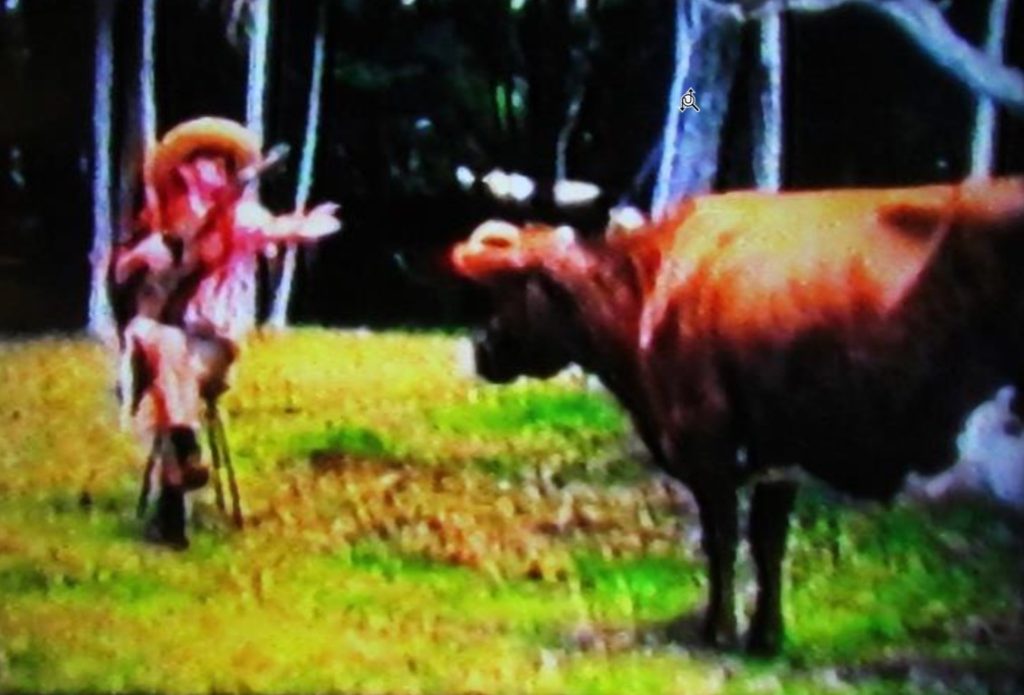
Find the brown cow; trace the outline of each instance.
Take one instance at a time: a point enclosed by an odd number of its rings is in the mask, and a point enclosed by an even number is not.
[[[902,189],[828,191],[774,194],[743,192],[703,196],[685,201],[661,222],[603,241],[577,241],[571,230],[486,223],[452,252],[457,271],[491,289],[496,311],[475,343],[478,373],[492,381],[507,381],[519,375],[548,377],[572,361],[597,374],[624,406],[659,465],[691,488],[699,507],[711,586],[703,637],[720,646],[735,639],[733,572],[738,536],[737,489],[747,481],[755,482],[748,529],[760,589],[747,643],[752,652],[775,652],[782,640],[781,567],[796,483],[759,476],[766,471],[795,464],[844,492],[868,498],[891,498],[909,471],[935,472],[955,461],[954,437],[970,410],[1006,382],[1021,384],[1024,365],[1024,178]]]

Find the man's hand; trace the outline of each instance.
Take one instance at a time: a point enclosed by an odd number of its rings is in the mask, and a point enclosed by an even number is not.
[[[338,205],[333,203],[324,203],[305,213],[297,212],[276,218],[271,235],[278,238],[282,241],[315,241],[338,231],[341,227],[341,223],[337,217]]]

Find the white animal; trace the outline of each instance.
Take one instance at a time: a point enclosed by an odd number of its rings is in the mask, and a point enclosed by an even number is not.
[[[957,440],[959,459],[954,467],[935,477],[913,484],[929,499],[942,499],[963,494],[988,497],[1009,508],[1024,513],[1024,435],[1021,420],[1010,410],[1016,391],[1010,386],[1004,386],[995,395],[972,412]]]

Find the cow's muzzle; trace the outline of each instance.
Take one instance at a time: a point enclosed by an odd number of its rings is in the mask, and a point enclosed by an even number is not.
[[[473,334],[472,342],[473,350],[472,352],[476,373],[485,380],[496,383],[508,383],[519,375],[514,369],[510,369],[499,356],[498,351],[495,347],[493,339],[484,331],[479,331]]]

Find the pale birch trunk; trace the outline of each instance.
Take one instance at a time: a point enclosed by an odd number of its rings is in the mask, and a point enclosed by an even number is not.
[[[994,168],[995,150],[997,134],[996,106],[991,97],[985,96],[978,96],[972,141],[970,173],[971,177],[986,177],[991,175]],[[1003,59],[1007,19],[1009,12],[1010,0],[992,0],[989,12],[987,36],[985,46],[985,53],[990,59],[1001,63]]]
[[[326,6],[321,4],[319,13],[315,43],[304,140],[297,182],[295,204],[296,210],[305,210],[312,183],[319,122],[321,89],[324,63],[326,25]],[[284,328],[287,324],[288,308],[292,293],[298,247],[289,243],[284,256],[281,278],[278,285],[268,323],[275,328]]]
[[[672,193],[670,188],[681,115],[679,107],[684,90],[683,85],[689,72],[689,66],[693,45],[698,29],[693,26],[691,15],[693,11],[692,0],[676,0],[675,22],[676,26],[674,54],[673,77],[670,88],[666,119],[662,141],[661,159],[655,184],[652,202],[652,213],[656,216],[660,216]]]
[[[652,201],[652,212],[655,217],[662,215],[668,206],[685,196],[710,191],[717,177],[721,136],[738,59],[740,21],[733,15],[712,10],[704,3],[696,3],[691,0],[676,0],[676,39],[674,75],[670,91],[660,164]],[[680,111],[682,95],[689,87],[694,90],[699,111],[692,109]]]
[[[758,117],[754,119],[757,125],[753,159],[756,186],[761,190],[778,191],[782,185],[782,170],[784,153],[783,106],[783,66],[784,54],[783,17],[779,11],[763,17],[760,22],[760,68],[763,76],[762,81]]]
[[[267,61],[270,38],[270,0],[250,0],[249,7],[251,18],[248,46],[248,58],[246,104],[246,126],[263,142],[265,127],[264,109],[266,95]],[[257,303],[257,276],[254,268],[252,273],[248,273],[238,281],[244,285],[240,288],[238,309],[240,316],[240,326],[247,331],[256,325]],[[258,180],[250,184],[253,196],[258,194]]]
[[[122,143],[121,168],[119,191],[119,237],[125,239],[130,230],[137,202],[136,195],[141,181],[143,163],[147,152],[156,145],[157,129],[154,78],[155,14],[156,0],[140,0],[139,61],[138,70],[130,101],[131,112],[126,133]]]
[[[107,283],[107,271],[111,249],[112,235],[111,200],[111,162],[110,151],[111,129],[111,110],[113,83],[113,53],[112,30],[116,0],[97,0],[95,23],[96,38],[94,62],[93,121],[92,192],[93,214],[93,242],[89,258],[92,266],[91,285],[88,312],[88,331],[105,340],[113,339],[115,329]]]
[[[270,37],[270,0],[250,0],[251,24],[249,33],[246,105],[246,126],[262,140],[264,135],[264,113],[267,70],[266,66]]]
[[[154,80],[155,68],[155,10],[156,0],[142,0],[141,33],[141,58],[138,81],[141,134],[143,145],[147,149],[155,145],[157,134],[157,121]]]
[[[758,18],[783,10],[802,12],[822,12],[845,6],[859,6],[882,15],[894,23],[937,64],[975,93],[989,97],[1017,115],[1024,115],[1024,72],[991,57],[958,35],[946,21],[939,3],[928,0],[746,0],[742,2],[715,2],[704,0],[701,6],[714,14],[741,19]]]

